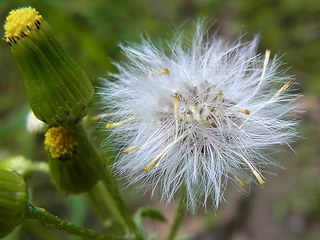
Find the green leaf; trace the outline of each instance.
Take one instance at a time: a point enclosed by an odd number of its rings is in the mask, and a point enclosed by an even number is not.
[[[162,222],[166,222],[167,220],[166,218],[161,211],[153,207],[152,207],[146,206],[148,207],[142,207],[137,210],[135,214],[134,219],[137,220],[139,219],[141,221],[142,218],[148,217],[152,219],[153,220],[157,220]]]
[[[154,234],[147,236],[143,230],[143,226],[142,221],[143,218],[148,217],[152,219],[153,220],[161,221],[162,222],[166,222],[167,220],[166,218],[160,210],[153,207],[147,206],[146,207],[142,207],[138,209],[135,213],[133,217],[133,219],[138,228],[144,233],[146,240],[154,240],[156,239],[156,235]]]
[[[143,226],[142,221],[143,218],[148,217],[152,219],[153,220],[161,221],[162,222],[166,222],[167,220],[166,218],[161,211],[153,207],[147,206],[146,207],[142,207],[138,209],[134,215],[133,219],[139,229],[143,230]],[[150,240],[154,239],[155,236],[150,236]]]

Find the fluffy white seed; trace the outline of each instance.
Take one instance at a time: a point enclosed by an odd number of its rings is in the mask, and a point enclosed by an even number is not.
[[[260,184],[266,183],[259,169],[271,163],[267,156],[262,156],[262,151],[276,145],[288,144],[296,134],[294,128],[297,123],[292,114],[296,108],[294,102],[298,96],[290,90],[291,78],[278,72],[280,61],[275,57],[271,60],[269,50],[264,57],[256,53],[257,39],[244,43],[240,40],[228,45],[225,40],[216,37],[211,39],[206,38],[203,24],[198,23],[192,40],[187,47],[182,37],[168,46],[169,52],[157,47],[149,40],[143,39],[140,45],[122,46],[123,53],[129,58],[128,63],[117,64],[119,72],[111,75],[100,90],[102,101],[108,111],[106,120],[111,132],[108,144],[112,141],[123,150],[115,161],[114,166],[119,174],[129,179],[129,183],[138,183],[143,187],[160,190],[162,200],[168,202],[172,200],[179,188],[185,188],[187,195],[187,206],[194,210],[201,202],[205,207],[208,199],[213,199],[215,208],[223,198],[223,194],[227,181],[231,180],[243,186],[254,177]]]

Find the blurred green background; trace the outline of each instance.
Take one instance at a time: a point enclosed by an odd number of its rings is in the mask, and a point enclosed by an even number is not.
[[[209,208],[206,213],[187,217],[180,231],[181,236],[192,232],[192,239],[225,239],[240,240],[297,239],[316,240],[320,239],[320,70],[320,0],[175,0],[68,0],[45,0],[39,1],[0,0],[0,18],[4,21],[10,9],[28,5],[35,7],[50,24],[60,42],[84,69],[95,84],[99,85],[99,77],[104,76],[107,71],[116,71],[110,61],[124,59],[117,44],[128,42],[138,42],[141,34],[148,33],[156,43],[161,39],[170,40],[175,32],[183,26],[187,29],[192,29],[192,22],[200,17],[204,17],[215,32],[230,39],[234,39],[241,35],[250,41],[256,33],[261,35],[260,52],[270,49],[272,53],[282,55],[290,74],[295,76],[297,87],[305,96],[300,100],[303,104],[299,129],[301,136],[292,146],[295,152],[288,149],[277,155],[277,160],[284,168],[269,169],[278,175],[266,174],[268,184],[262,189],[252,186],[251,194],[238,193],[231,185],[225,196],[227,201],[216,212]],[[2,41],[0,49],[0,157],[23,155],[35,161],[45,161],[41,137],[32,136],[25,129],[25,120],[28,108],[23,82],[17,66],[12,58],[9,45]],[[36,174],[28,179],[32,201],[62,217],[98,230],[102,230],[85,196],[65,196],[56,192],[46,174]],[[6,239],[76,239],[44,227],[33,221],[27,221]],[[131,196],[130,206],[134,209],[143,204],[156,204],[145,196],[142,200],[133,192],[123,193]],[[160,240],[167,231],[169,224],[145,222],[149,229],[159,233]],[[162,207],[169,219],[173,216],[173,206]]]

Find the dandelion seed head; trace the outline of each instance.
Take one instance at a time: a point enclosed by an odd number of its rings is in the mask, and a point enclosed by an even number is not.
[[[261,151],[277,145],[287,145],[297,133],[294,128],[297,123],[292,116],[296,106],[294,102],[298,96],[291,89],[291,78],[278,71],[281,63],[277,57],[270,59],[270,52],[266,51],[266,56],[257,53],[258,38],[250,42],[237,41],[231,44],[220,38],[207,38],[203,24],[198,23],[192,40],[187,47],[182,37],[168,46],[169,52],[157,47],[148,39],[142,39],[141,44],[121,47],[129,62],[117,64],[118,73],[110,74],[100,92],[109,116],[106,120],[111,133],[110,141],[121,147],[122,151],[113,165],[119,174],[128,178],[131,184],[138,183],[143,187],[151,188],[153,193],[159,189],[163,201],[168,202],[172,200],[180,187],[186,190],[187,206],[194,210],[200,204],[206,206],[208,200],[213,199],[213,203],[216,208],[223,197],[227,182],[232,181],[243,186],[254,177],[260,185],[265,183],[260,170],[271,162]]]

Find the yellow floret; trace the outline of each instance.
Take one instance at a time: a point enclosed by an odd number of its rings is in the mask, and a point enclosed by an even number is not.
[[[45,147],[50,153],[52,158],[60,158],[73,154],[73,153],[75,149],[78,144],[73,134],[67,129],[63,127],[59,126],[60,127],[54,127],[49,129],[47,133],[45,135]]]
[[[6,22],[4,26],[5,32],[5,40],[10,44],[14,42],[15,43],[20,39],[23,37],[30,35],[31,31],[39,29],[40,25],[42,21],[42,17],[37,10],[31,7],[24,7],[19,9],[11,10],[10,12],[6,19]]]

